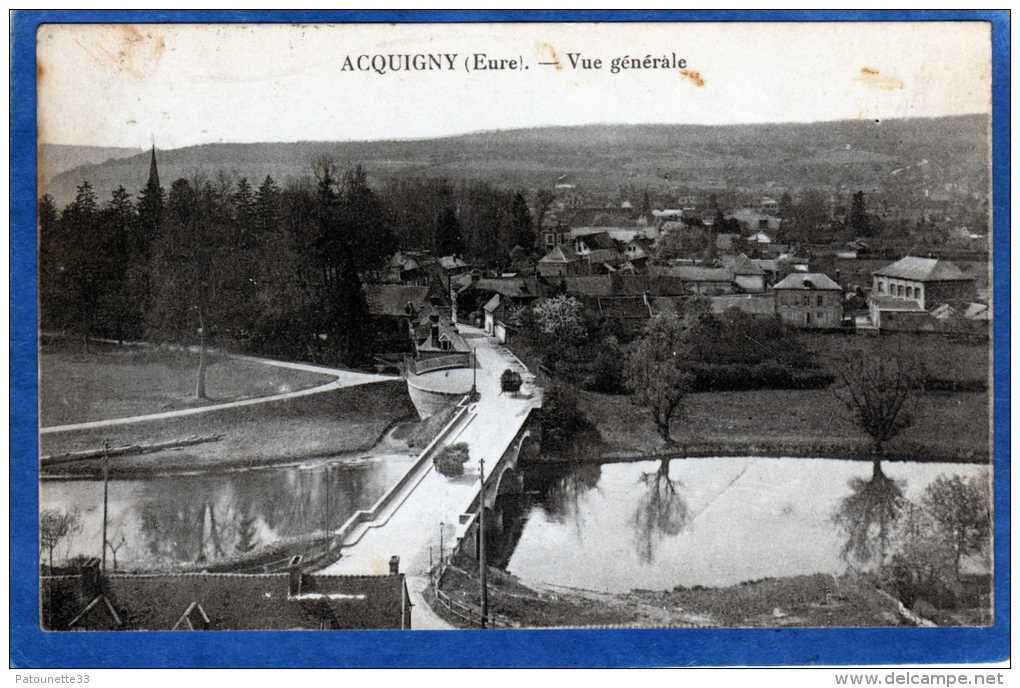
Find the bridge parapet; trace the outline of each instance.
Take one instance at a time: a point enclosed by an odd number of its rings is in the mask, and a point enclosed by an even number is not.
[[[450,435],[471,420],[471,407],[469,398],[465,396],[459,404],[459,408],[451,419],[422,451],[411,468],[384,494],[376,502],[370,509],[356,511],[333,535],[333,542],[345,547],[356,544],[370,527],[384,525],[379,522],[383,515],[392,510],[406,495],[413,482],[421,480],[425,473],[423,469],[431,465],[433,455]]]
[[[431,358],[417,359],[410,357],[405,357],[405,369],[408,374],[419,375],[438,370],[456,368],[472,368],[472,356],[470,352],[457,352],[455,353]]]

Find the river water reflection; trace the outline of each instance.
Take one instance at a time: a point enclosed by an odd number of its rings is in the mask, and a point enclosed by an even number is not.
[[[115,554],[119,569],[155,569],[211,562],[249,552],[278,541],[321,533],[327,521],[332,529],[338,527],[355,511],[371,506],[409,467],[414,457],[401,454],[388,454],[365,458],[350,458],[325,463],[203,475],[163,477],[140,480],[110,480],[109,487],[108,561],[112,563]],[[77,555],[99,556],[102,528],[102,481],[42,481],[40,488],[41,509],[79,510],[82,529],[61,542],[54,553],[55,563]]]
[[[533,471],[527,480],[531,493],[522,506],[523,522],[506,529],[502,564],[526,580],[616,592],[637,588],[666,589],[678,585],[722,586],[765,577],[818,573],[842,574],[848,566],[841,554],[849,537],[831,518],[840,507],[863,512],[870,521],[869,538],[883,530],[880,521],[896,494],[915,500],[939,474],[973,476],[988,469],[978,465],[884,462],[877,477],[870,462],[812,459],[710,458],[578,466],[566,472]]]

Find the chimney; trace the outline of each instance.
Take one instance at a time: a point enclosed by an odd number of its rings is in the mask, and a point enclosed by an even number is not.
[[[288,585],[288,595],[295,598],[301,594],[302,582],[302,571],[301,569],[302,555],[296,555],[290,559],[287,570],[289,576]]]
[[[429,315],[430,331],[430,345],[435,348],[439,348],[439,321],[440,319],[437,313],[434,312]]]
[[[835,271],[835,279],[836,283],[842,287],[841,276],[841,272],[839,268],[838,267]]]
[[[102,579],[100,569],[100,560],[97,558],[90,558],[81,564],[79,570],[79,601],[82,605],[86,605],[102,593]]]
[[[397,575],[399,572],[399,566],[400,560],[399,556],[393,555],[389,560],[389,573],[392,575]]]

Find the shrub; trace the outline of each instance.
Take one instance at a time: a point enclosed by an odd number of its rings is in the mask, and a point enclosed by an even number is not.
[[[590,423],[578,407],[577,392],[570,385],[554,382],[544,390],[541,414],[541,423],[543,443],[552,449],[567,447],[578,434],[589,427]]]
[[[590,373],[585,379],[585,388],[598,392],[609,394],[620,394],[626,391],[624,381],[624,363],[626,356],[613,337],[607,337],[591,365]]]
[[[463,475],[464,471],[464,464],[469,460],[469,452],[467,443],[460,443],[452,444],[445,447],[434,456],[433,461],[436,470],[446,477],[454,477]]]
[[[834,380],[833,374],[825,370],[810,368],[800,369],[770,361],[753,365],[733,363],[716,365],[701,363],[688,364],[685,368],[693,377],[693,391],[729,391],[763,389],[808,389],[828,387]]]

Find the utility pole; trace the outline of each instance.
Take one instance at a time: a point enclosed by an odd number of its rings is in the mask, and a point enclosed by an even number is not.
[[[485,522],[484,518],[485,506],[485,490],[484,459],[480,459],[480,466],[479,470],[480,486],[478,525],[479,545],[478,552],[480,576],[481,618],[480,623],[482,628],[486,628],[488,607],[487,586],[486,576],[487,572],[485,549]]]
[[[103,506],[102,539],[101,573],[105,575],[106,569],[107,530],[108,528],[108,491],[109,469],[109,444],[108,440],[104,440],[103,467]]]
[[[330,523],[330,464],[326,463],[324,467],[325,471],[325,490],[324,513],[324,538],[326,548],[328,552],[330,541],[330,535],[329,531]]]
[[[473,375],[472,378],[471,401],[477,400],[478,394],[476,385],[477,369],[477,359],[476,348],[472,347],[472,371]]]
[[[444,536],[445,522],[441,521],[439,525],[440,528],[439,533],[439,564],[441,568],[444,561]]]

